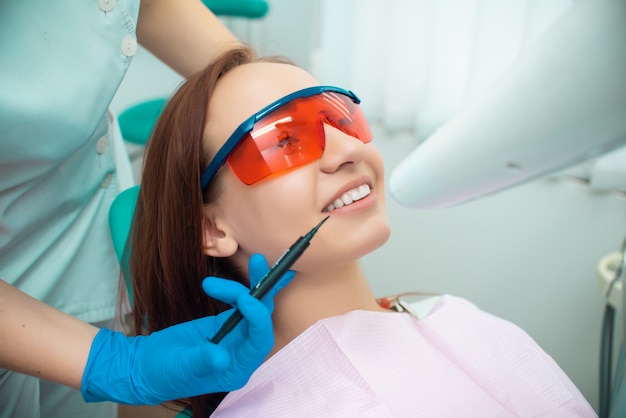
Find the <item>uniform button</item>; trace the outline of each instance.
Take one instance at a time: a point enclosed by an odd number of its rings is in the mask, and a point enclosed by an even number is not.
[[[101,182],[101,187],[106,188],[110,186],[112,182],[113,175],[110,173],[108,173],[103,179]]]
[[[98,5],[100,9],[104,12],[110,12],[114,8],[116,4],[116,0],[98,0]]]
[[[121,48],[124,55],[129,57],[134,55],[137,51],[137,41],[131,37],[126,37],[122,42]]]
[[[96,143],[96,149],[99,155],[100,154],[104,154],[106,151],[108,147],[108,142],[107,138],[103,136],[104,137],[99,138],[97,142]]]

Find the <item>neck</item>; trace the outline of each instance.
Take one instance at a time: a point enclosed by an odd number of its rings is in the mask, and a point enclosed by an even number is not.
[[[301,333],[316,322],[322,319],[343,314],[355,310],[364,310],[383,311],[378,305],[358,262],[342,266],[310,272],[298,272],[292,282],[282,290],[275,298],[275,308],[273,316],[274,325],[275,345],[272,354],[279,350]]]

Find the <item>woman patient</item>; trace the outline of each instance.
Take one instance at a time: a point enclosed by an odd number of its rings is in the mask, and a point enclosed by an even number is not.
[[[135,327],[141,332],[149,332],[191,319],[213,315],[230,308],[197,290],[205,276],[225,277],[249,286],[248,270],[260,276],[258,252],[271,264],[299,237],[330,215],[313,239],[309,248],[294,266],[295,279],[275,297],[274,315],[275,343],[272,353],[242,389],[228,394],[209,395],[180,401],[197,417],[326,416],[344,417],[459,416],[595,416],[594,411],[561,369],[529,336],[512,324],[481,311],[465,300],[447,295],[440,297],[428,314],[420,318],[378,305],[358,260],[385,243],[391,232],[385,209],[383,162],[354,93],[336,87],[324,86],[304,70],[278,58],[258,60],[251,49],[243,48],[231,51],[181,86],[162,114],[148,145],[134,227],[130,263],[134,286]]]

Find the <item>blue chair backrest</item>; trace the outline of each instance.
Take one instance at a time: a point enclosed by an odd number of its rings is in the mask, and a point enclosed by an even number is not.
[[[132,301],[132,284],[128,270],[127,260],[125,257],[125,251],[137,201],[139,190],[139,184],[120,193],[114,200],[110,208],[109,215],[109,225],[114,248],[123,273],[129,296]]]

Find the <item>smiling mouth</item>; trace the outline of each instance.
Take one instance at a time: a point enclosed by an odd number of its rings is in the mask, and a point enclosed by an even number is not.
[[[365,184],[353,189],[348,191],[338,198],[324,209],[323,212],[329,212],[349,205],[368,196],[371,192],[369,185]]]

